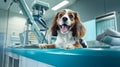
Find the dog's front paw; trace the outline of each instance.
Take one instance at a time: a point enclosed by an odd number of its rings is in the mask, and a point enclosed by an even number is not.
[[[43,49],[48,47],[44,44],[39,44],[39,48]]]
[[[40,43],[39,48],[43,49],[46,48],[55,48],[55,44],[41,44]]]
[[[67,45],[63,48],[68,49],[73,49],[76,48],[72,45]]]

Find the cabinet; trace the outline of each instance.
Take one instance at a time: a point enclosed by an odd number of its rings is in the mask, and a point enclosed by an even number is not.
[[[9,52],[7,52],[6,55],[6,63],[5,67],[55,67],[53,66],[48,64],[38,61],[32,59],[19,55]]]

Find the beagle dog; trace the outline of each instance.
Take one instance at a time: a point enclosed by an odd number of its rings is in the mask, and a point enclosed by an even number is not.
[[[86,31],[86,30],[80,19],[80,17],[78,13],[69,9],[64,9],[60,11],[55,15],[55,16],[53,20],[52,24],[49,30],[51,35],[52,36],[56,36],[56,40],[54,44],[40,45],[40,48],[61,48],[70,49],[79,48],[83,48],[87,47],[87,46],[86,42],[81,38],[85,35]]]

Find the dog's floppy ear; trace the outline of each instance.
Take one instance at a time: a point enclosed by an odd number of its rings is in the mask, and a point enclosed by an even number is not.
[[[79,38],[83,37],[85,35],[86,31],[86,30],[80,19],[80,17],[78,13],[76,12],[74,12],[75,18],[75,19],[74,32],[73,30],[74,34],[73,32],[74,35],[72,36],[75,36]]]
[[[57,22],[59,11],[55,16],[53,20],[52,24],[50,28],[51,34],[53,36],[57,36],[58,35],[57,30],[59,30],[59,28],[57,24]]]

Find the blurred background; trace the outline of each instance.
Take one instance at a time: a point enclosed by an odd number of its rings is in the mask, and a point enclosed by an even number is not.
[[[45,2],[49,4],[49,9],[47,10],[43,16],[43,18],[46,23],[48,27],[50,26],[53,20],[54,15],[60,10],[63,9],[70,9],[76,11],[80,14],[80,18],[81,20],[84,24],[87,30],[87,32],[84,38],[87,41],[88,45],[98,45],[98,42],[96,42],[96,38],[98,34],[103,33],[103,30],[104,32],[106,28],[112,28],[120,32],[120,0],[39,0]],[[9,7],[12,0],[7,0],[5,3],[4,0],[0,0],[0,56],[1,54],[0,58],[1,60],[2,59],[2,55],[3,47],[11,46],[11,44],[14,45],[15,43],[19,43],[20,40],[19,35],[19,34],[25,30],[25,26],[26,22],[25,16],[23,14],[21,9],[20,9],[18,4],[14,3],[13,4],[10,8],[10,10],[8,10]],[[96,24],[98,23],[96,22],[102,22],[98,20],[100,19],[98,18],[102,18],[100,17],[110,13],[115,13],[115,15],[111,20],[111,18],[108,20],[104,20],[105,23]],[[32,4],[34,0],[25,0],[27,4],[31,11],[32,11]],[[64,4],[59,8],[58,6],[57,9],[53,9],[53,7],[54,7],[62,2],[66,2],[66,4]],[[31,41],[36,42],[37,38],[30,36],[34,34],[29,34],[29,39],[30,37]],[[0,64],[0,66],[2,62],[0,59]],[[101,30],[102,28],[102,32]]]

